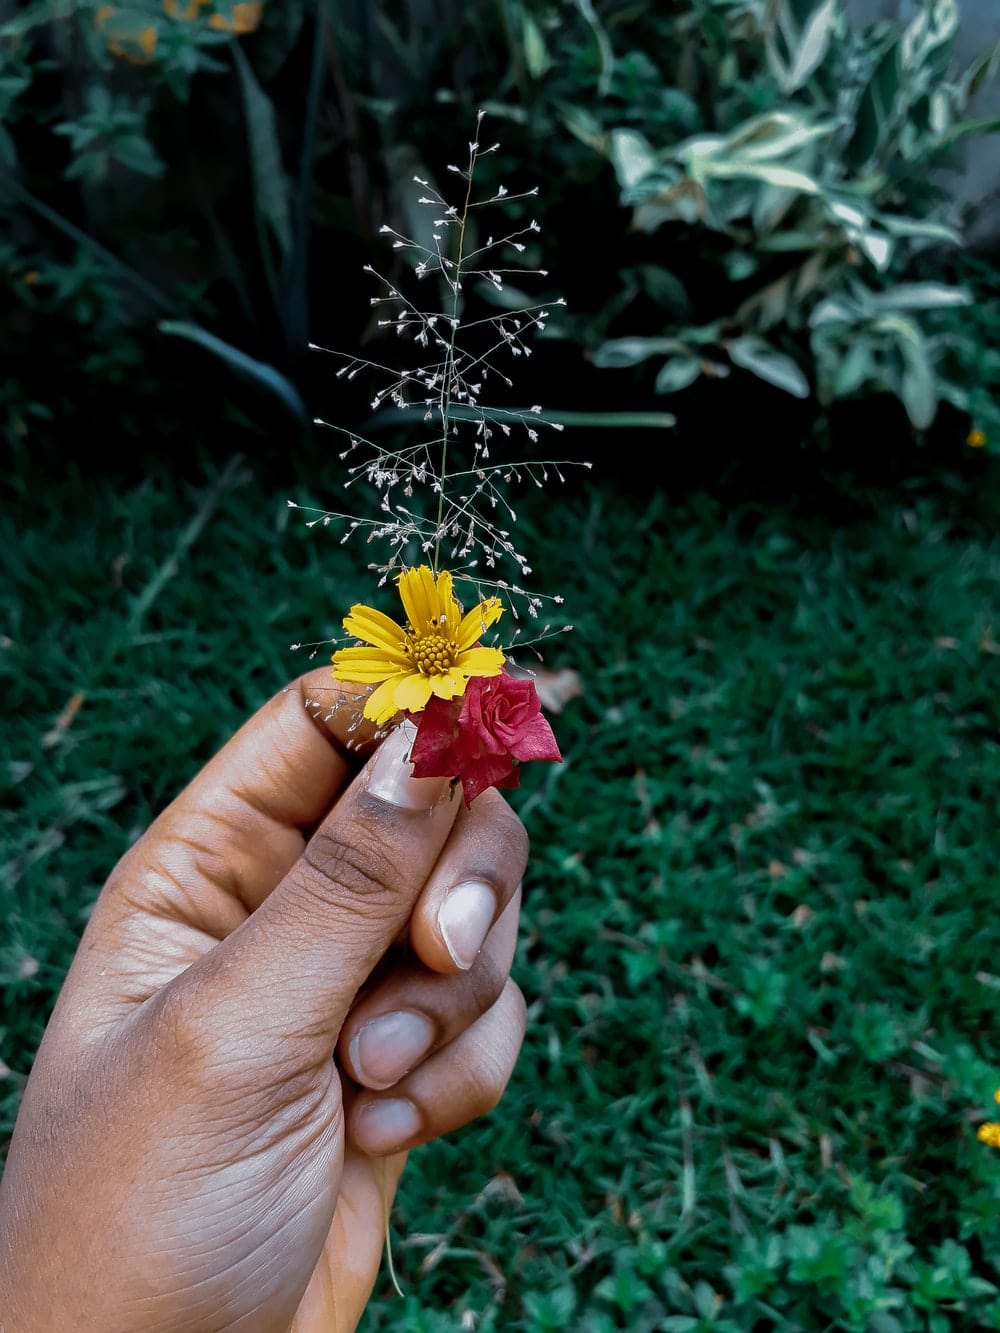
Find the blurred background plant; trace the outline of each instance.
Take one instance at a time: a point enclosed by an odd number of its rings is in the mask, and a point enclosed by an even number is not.
[[[938,278],[960,240],[960,213],[939,174],[964,138],[1000,129],[1000,118],[968,116],[969,101],[996,70],[1000,49],[991,47],[961,72],[951,60],[960,17],[954,0],[939,0],[921,7],[908,25],[880,23],[863,30],[851,23],[838,0],[811,6],[767,0],[734,0],[725,4],[692,4],[671,33],[670,58],[679,73],[658,123],[624,120],[610,128],[577,108],[567,124],[596,149],[607,153],[637,231],[657,235],[670,264],[656,270],[656,282],[671,306],[655,333],[608,339],[592,353],[598,366],[623,366],[654,360],[658,392],[675,393],[704,376],[723,378],[736,366],[801,399],[814,393],[822,407],[863,393],[887,392],[900,399],[914,428],[925,431],[935,418],[940,397],[955,397],[947,369],[946,338],[930,339],[928,313],[966,308],[975,300],[970,284]]]
[[[177,387],[196,390],[233,423],[301,434],[328,392],[306,352],[309,339],[351,348],[373,332],[358,276],[383,222],[414,225],[413,174],[438,180],[453,152],[454,130],[485,106],[504,149],[489,166],[497,180],[546,182],[532,210],[556,248],[545,256],[569,308],[549,329],[545,403],[582,414],[634,409],[621,424],[669,423],[668,407],[690,431],[706,412],[740,415],[752,376],[807,406],[764,395],[778,432],[828,431],[833,404],[878,396],[899,400],[914,431],[928,431],[945,401],[951,437],[1000,437],[985,348],[995,267],[968,263],[962,253],[962,213],[946,176],[964,142],[996,131],[1000,119],[970,113],[970,103],[997,73],[998,48],[985,49],[964,69],[953,61],[960,16],[955,0],[924,0],[908,22],[859,23],[835,0],[687,0],[669,5],[593,5],[590,0],[502,0],[473,9],[450,0],[365,4],[358,0],[290,0],[282,5],[200,0],[139,0],[125,7],[74,0],[36,0],[0,23],[0,205],[8,233],[0,257],[10,314],[0,335],[8,379],[2,401],[8,431],[18,435],[55,411],[50,385],[60,383],[60,418],[102,401],[128,432],[176,431]],[[518,304],[520,293],[489,290],[469,299]],[[610,373],[580,377],[581,361]],[[166,335],[194,340],[200,355]]]

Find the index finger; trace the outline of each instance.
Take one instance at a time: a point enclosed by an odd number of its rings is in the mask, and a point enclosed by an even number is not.
[[[147,908],[195,926],[217,939],[224,937],[264,900],[300,857],[308,835],[323,819],[369,752],[376,732],[372,724],[362,721],[359,693],[333,680],[328,669],[317,669],[290,683],[250,718],[156,820],[118,866],[106,890],[111,899],[123,894],[130,908]]]

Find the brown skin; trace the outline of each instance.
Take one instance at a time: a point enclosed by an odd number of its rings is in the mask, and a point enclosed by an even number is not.
[[[0,1308],[4,1333],[70,1329],[77,1333],[273,1333],[345,1333],[356,1328],[378,1272],[384,1228],[383,1188],[393,1195],[409,1149],[457,1128],[496,1105],[512,1069],[524,1032],[524,1002],[509,975],[527,844],[522,825],[497,792],[486,792],[467,810],[433,779],[409,787],[402,807],[377,794],[378,752],[359,775],[345,741],[373,750],[370,734],[349,730],[357,708],[328,709],[338,689],[323,669],[301,678],[253,717],[126,854],[102,891],[45,1035],[25,1093],[0,1191]],[[374,1017],[402,1010],[419,1012],[434,1026],[432,1050],[391,1086],[364,1076],[350,1056],[351,1039]],[[472,878],[495,889],[498,910],[482,952],[467,972],[455,965],[436,922],[447,889]],[[378,1130],[369,1108],[397,1097],[409,1100],[419,1119],[402,1139]]]

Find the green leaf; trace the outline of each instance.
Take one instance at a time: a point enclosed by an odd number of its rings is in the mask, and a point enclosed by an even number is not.
[[[697,1313],[703,1320],[712,1321],[717,1314],[722,1303],[722,1299],[707,1281],[701,1280],[696,1283],[693,1293],[693,1302]]]
[[[877,221],[890,234],[901,237],[926,240],[930,242],[939,242],[956,246],[960,245],[962,238],[956,230],[941,223],[934,221],[887,214],[877,216]]]
[[[803,85],[824,60],[833,34],[835,20],[840,12],[840,0],[825,0],[810,16],[805,23],[798,49],[784,85],[785,93],[794,92]]]
[[[841,127],[837,121],[831,120],[811,124],[796,117],[786,117],[791,122],[786,128],[779,128],[775,134],[734,145],[738,150],[738,158],[743,161],[763,161],[783,156],[795,152],[821,139],[828,138]]]
[[[937,396],[935,378],[924,337],[920,329],[913,321],[897,315],[885,315],[877,321],[876,327],[894,337],[903,362],[903,368],[900,380],[900,397],[914,427],[920,430],[927,429],[933,422],[937,409]]]
[[[903,33],[901,45],[901,56],[904,69],[912,74],[918,67],[926,65],[937,51],[951,42],[958,29],[959,13],[956,0],[925,0],[913,20]]]
[[[682,390],[694,382],[701,375],[701,363],[698,358],[690,355],[676,357],[664,363],[657,375],[655,386],[656,392],[664,395]]]
[[[551,61],[540,27],[533,17],[526,10],[522,15],[522,39],[527,69],[533,79],[540,79],[550,67]]]
[[[798,150],[820,138],[827,137],[839,128],[839,121],[833,119],[814,123],[807,117],[797,112],[771,111],[744,121],[727,135],[703,134],[691,137],[676,149],[676,156],[682,160],[713,158],[749,161],[773,159]]]
[[[870,305],[877,310],[908,310],[953,308],[967,306],[972,303],[972,295],[963,289],[945,284],[932,282],[915,282],[896,286],[872,296]]]
[[[857,334],[853,334],[846,352],[835,369],[833,377],[833,396],[838,399],[850,397],[872,378],[876,369],[874,351],[869,340]]]
[[[686,317],[690,311],[690,302],[683,284],[677,276],[661,266],[653,264],[641,264],[632,269],[622,270],[622,276],[627,279],[632,295],[640,292],[659,305],[676,315]]]
[[[531,1320],[533,1326],[546,1333],[552,1330],[560,1330],[567,1327],[573,1317],[577,1304],[577,1295],[569,1283],[545,1292],[527,1292],[524,1301],[525,1311]]]
[[[831,296],[819,303],[813,310],[809,318],[810,327],[818,328],[831,324],[852,324],[861,317],[862,311],[858,303],[842,296]]]
[[[605,430],[632,429],[668,429],[676,426],[676,417],[669,412],[653,411],[595,411],[591,412],[554,409],[545,409],[539,414],[531,414],[541,421],[560,424],[570,428],[579,428]],[[423,406],[381,411],[362,425],[365,431],[373,431],[408,423],[421,423],[425,418],[427,410]],[[451,413],[453,420],[479,422],[480,418],[477,410],[456,404]],[[526,415],[528,408],[512,409],[511,414]]]
[[[606,157],[610,154],[609,136],[605,131],[601,122],[589,111],[576,105],[566,104],[559,107],[559,117],[565,128],[581,142],[598,154]]]
[[[624,337],[606,342],[596,349],[592,356],[593,364],[601,368],[622,368],[636,365],[654,356],[685,349],[676,338],[664,337]]]
[[[609,153],[619,184],[626,190],[630,189],[656,170],[659,164],[655,153],[643,135],[634,130],[616,129],[610,133]]]
[[[612,44],[594,8],[592,0],[575,0],[576,7],[589,27],[597,45],[599,58],[598,95],[603,98],[609,92],[614,72],[615,60]]]
[[[1000,132],[1000,115],[987,115],[956,122],[933,138],[928,145],[928,152],[943,151],[963,139],[972,135],[983,136]]]
[[[675,183],[639,204],[633,213],[633,224],[638,231],[651,232],[668,221],[679,221],[691,225],[706,221],[706,204],[704,188],[697,180],[681,178]]]
[[[996,41],[977,56],[964,72],[960,85],[963,107],[983,87],[992,82],[1000,67],[1000,41]]]
[[[79,0],[40,0],[40,2],[30,7],[18,16],[0,24],[0,38],[23,36],[37,26],[71,18],[79,9]]]
[[[894,38],[887,46],[874,71],[859,101],[855,130],[847,150],[850,160],[864,164],[874,156],[881,142],[884,129],[892,116],[901,79],[900,46],[898,38]]]
[[[726,351],[735,365],[754,374],[759,378],[798,398],[807,398],[810,393],[809,383],[799,366],[789,357],[775,350],[762,339],[748,336],[726,343]]]
[[[163,174],[166,168],[163,162],[157,155],[151,143],[143,136],[135,134],[121,139],[115,143],[113,153],[115,159],[130,170],[156,179]]]
[[[284,256],[291,248],[291,227],[288,185],[283,171],[273,103],[260,86],[240,47],[234,42],[232,48],[233,59],[239,76],[248,137],[256,209],[272,229]]]
[[[820,195],[822,191],[817,181],[803,172],[780,165],[738,161],[703,160],[698,165],[698,171],[704,178],[758,180],[768,184],[794,190],[811,195]],[[696,175],[692,162],[692,175]]]
[[[890,238],[866,228],[857,233],[853,238],[858,247],[865,255],[879,272],[884,272],[890,264],[892,257],[893,244]]]
[[[272,366],[255,359],[221,339],[196,325],[185,321],[163,320],[158,323],[159,332],[188,339],[198,344],[224,361],[237,373],[257,383],[281,401],[293,416],[303,424],[307,422],[307,413],[305,405],[296,387],[283,375]]]

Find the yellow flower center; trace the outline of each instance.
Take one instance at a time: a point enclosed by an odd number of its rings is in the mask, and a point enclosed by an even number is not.
[[[438,634],[417,635],[410,630],[407,635],[406,651],[415,668],[424,676],[433,676],[447,673],[455,663],[455,646],[450,639]]]

